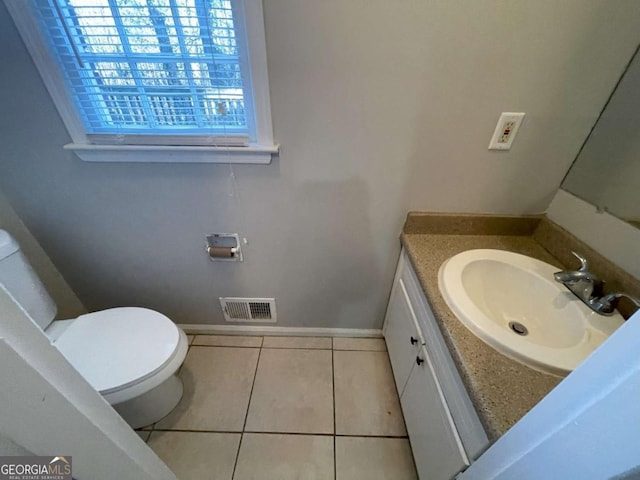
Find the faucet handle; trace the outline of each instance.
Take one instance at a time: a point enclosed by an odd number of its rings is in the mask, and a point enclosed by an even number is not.
[[[610,293],[601,297],[596,299],[593,303],[592,309],[598,313],[605,315],[611,315],[614,313],[617,303],[620,298],[625,297],[631,301],[634,305],[640,309],[640,299],[631,295],[625,293],[619,292],[614,293]]]
[[[588,263],[586,258],[579,253],[572,250],[572,254],[580,261],[581,265],[579,269],[579,271],[588,271]]]

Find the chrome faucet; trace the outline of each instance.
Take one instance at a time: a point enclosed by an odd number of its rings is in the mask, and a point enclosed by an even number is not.
[[[554,273],[554,279],[559,282],[564,284],[570,291],[584,303],[597,313],[608,316],[613,315],[618,301],[622,296],[627,298],[640,308],[640,299],[624,293],[612,293],[604,295],[602,291],[604,283],[588,270],[588,265],[587,261],[583,256],[576,252],[572,252],[579,260],[581,264],[580,268],[574,271],[566,270]]]
[[[575,295],[581,300],[588,305],[595,295],[600,295],[602,291],[603,282],[588,270],[588,262],[583,256],[576,252],[572,252],[578,259],[581,264],[580,268],[574,271],[570,270],[566,270],[554,273],[554,279],[558,282],[562,283]]]

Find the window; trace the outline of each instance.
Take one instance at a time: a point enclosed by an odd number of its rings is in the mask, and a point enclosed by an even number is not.
[[[24,0],[7,0],[9,9],[60,112],[75,143],[64,147],[77,151],[85,160],[146,161],[205,161],[267,163],[278,147],[273,145],[269,107],[264,30],[260,0],[30,0],[31,9],[24,9]],[[166,160],[160,159],[162,151],[170,153]]]

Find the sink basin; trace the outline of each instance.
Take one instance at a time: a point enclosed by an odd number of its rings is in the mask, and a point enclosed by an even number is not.
[[[623,323],[624,319],[619,313],[606,317],[593,312],[561,284],[553,280],[553,273],[562,269],[527,256],[500,250],[479,249],[466,251],[452,257],[442,264],[439,271],[439,288],[447,304],[459,320],[480,339],[501,353],[534,369],[548,373],[564,376],[571,372],[617,328]]]

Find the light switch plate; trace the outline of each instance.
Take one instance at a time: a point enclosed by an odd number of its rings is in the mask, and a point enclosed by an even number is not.
[[[509,150],[519,129],[525,115],[525,113],[519,112],[503,112],[499,119],[489,145],[489,150]]]

